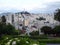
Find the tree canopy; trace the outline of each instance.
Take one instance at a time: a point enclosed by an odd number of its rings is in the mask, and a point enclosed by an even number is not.
[[[0,22],[0,35],[17,35],[18,34],[18,30],[17,33],[15,27],[10,24],[6,25],[6,24]]]
[[[50,34],[52,29],[52,28],[48,26],[44,26],[41,28],[41,32],[44,32],[44,34]]]
[[[54,19],[60,22],[60,9],[57,9],[54,15]]]

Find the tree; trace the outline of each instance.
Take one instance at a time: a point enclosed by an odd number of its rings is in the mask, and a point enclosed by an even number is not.
[[[7,25],[1,22],[0,25],[0,36],[5,35],[18,35],[19,33],[19,31],[16,31],[15,27],[10,24]]]
[[[2,23],[6,23],[6,19],[4,15],[1,17]]]
[[[60,9],[57,9],[54,15],[54,18],[55,20],[60,22]],[[59,35],[60,37],[60,26],[55,26],[54,30],[53,28],[55,34],[57,35],[55,36]]]
[[[60,9],[57,9],[54,15],[54,19],[60,22]]]
[[[44,26],[41,28],[41,32],[44,32],[44,34],[51,34],[51,32],[52,28],[48,26]]]
[[[5,34],[6,34],[7,30],[6,32],[7,27],[6,29],[6,24],[5,24],[1,22],[0,23],[0,36],[4,35]]]
[[[10,24],[9,23],[6,27],[6,30],[8,35],[12,34],[13,35],[15,31],[15,27]]]
[[[55,28],[53,30],[54,34],[56,34],[56,36],[60,36],[60,26],[55,26]]]

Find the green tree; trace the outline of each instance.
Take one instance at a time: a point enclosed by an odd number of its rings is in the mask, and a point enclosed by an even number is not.
[[[1,17],[2,22],[1,20],[2,23],[6,23],[6,19],[4,15]]]
[[[0,22],[0,36],[4,35],[5,33],[6,35],[6,25],[5,24]]]
[[[16,30],[15,27],[10,24],[7,25],[1,22],[0,25],[0,36],[3,35],[16,35],[20,34],[19,31]]]
[[[53,30],[54,34],[56,34],[56,36],[60,36],[60,26],[55,26],[55,28]]]
[[[54,19],[60,22],[60,9],[57,9],[54,15]]]
[[[44,32],[44,34],[51,34],[52,28],[48,26],[44,26],[41,28],[41,32]]]
[[[15,31],[15,27],[10,24],[9,23],[6,27],[7,34],[10,34],[8,35],[12,34],[13,35]]]

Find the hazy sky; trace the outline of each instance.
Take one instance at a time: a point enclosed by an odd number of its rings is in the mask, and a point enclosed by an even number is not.
[[[15,10],[26,10],[26,11],[34,11],[35,10],[35,11],[39,9],[41,9],[41,10],[47,10],[51,8],[51,9],[60,8],[60,0],[0,0],[0,12],[2,12],[2,11],[9,11],[9,10],[14,10],[15,11]],[[36,10],[35,9],[36,9]]]

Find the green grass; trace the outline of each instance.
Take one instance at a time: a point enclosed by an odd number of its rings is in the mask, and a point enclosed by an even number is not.
[[[34,39],[30,37],[26,36],[20,36],[14,35],[16,36],[7,35],[6,36],[2,36],[0,39],[2,39],[0,41],[0,45],[3,45],[8,43],[10,41],[10,43],[10,45],[11,45],[14,40],[15,42],[16,41],[17,44],[15,45],[30,45],[35,44],[42,45],[46,45],[46,43],[60,43],[60,38],[56,38],[48,39],[49,38],[40,39],[42,38],[38,39]],[[11,40],[12,40],[11,42],[10,39]],[[27,40],[27,44],[26,42]]]

